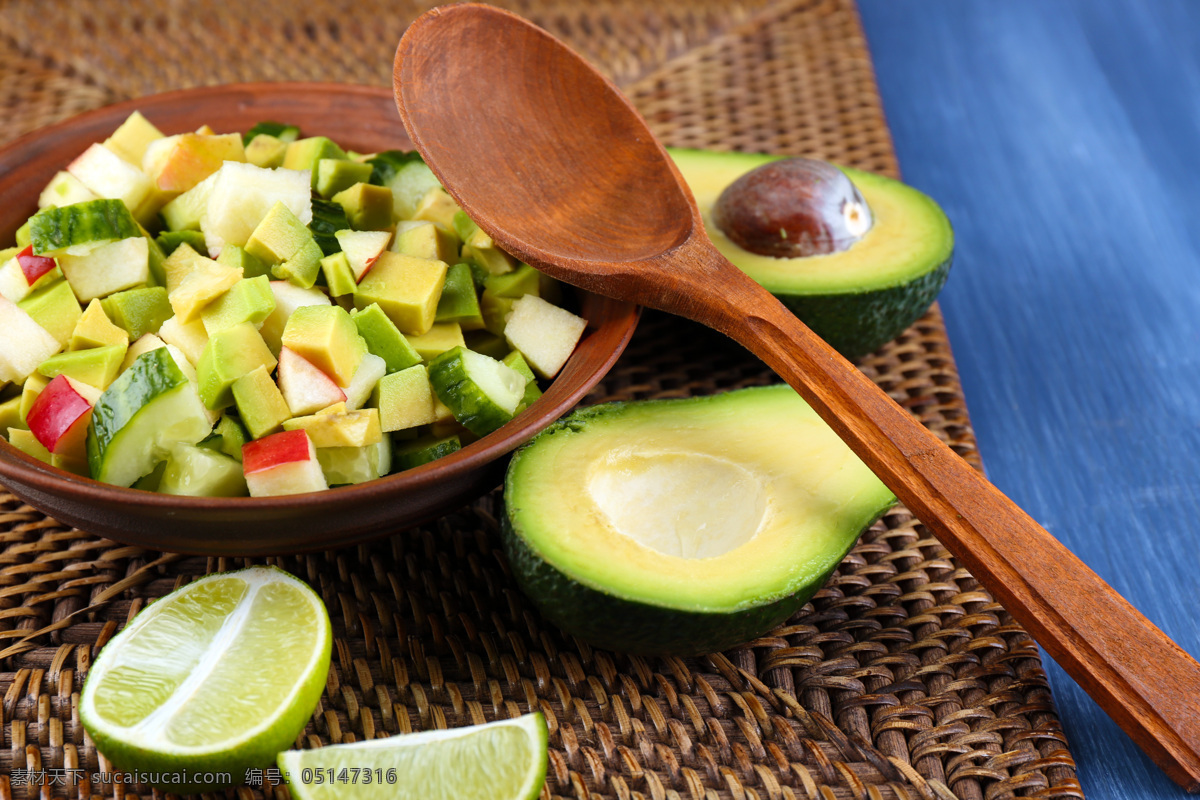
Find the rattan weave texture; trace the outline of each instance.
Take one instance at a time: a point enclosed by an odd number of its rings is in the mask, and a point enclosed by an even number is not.
[[[545,623],[513,586],[498,546],[494,495],[430,525],[353,549],[273,561],[309,581],[325,597],[338,636],[327,690],[302,743],[309,745],[351,741],[410,730],[471,724],[540,708],[551,723],[551,768],[544,797],[702,799],[1083,797],[1032,640],[908,512],[897,508],[866,535],[815,600],[785,626],[740,649],[699,659],[650,659],[594,651]],[[563,37],[623,85],[661,137],[674,145],[809,154],[894,175],[896,166],[852,0],[521,1],[508,4]],[[224,3],[217,0],[10,0],[0,5],[0,104],[6,115],[5,139],[113,100],[180,87],[248,80],[329,80],[386,85],[398,35],[425,4],[376,0]],[[93,652],[148,601],[205,572],[243,564],[126,548],[58,524],[0,491],[0,797],[136,795],[86,779],[63,786],[23,786],[22,770],[108,770],[78,723],[76,701]],[[773,380],[762,365],[718,334],[660,314],[647,314],[625,357],[587,401],[697,395]],[[861,362],[864,371],[978,467],[974,441],[941,319],[936,308],[898,340]],[[240,798],[286,797],[286,788],[266,786],[229,793]]]

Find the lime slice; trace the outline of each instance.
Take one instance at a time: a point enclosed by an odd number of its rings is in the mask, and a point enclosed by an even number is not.
[[[465,728],[429,731],[311,750],[292,750],[279,754],[278,763],[296,800],[518,800],[531,800],[540,794],[547,770],[547,727],[541,712],[516,718]]]
[[[149,606],[103,648],[87,676],[80,702],[80,719],[98,748],[118,769],[143,773],[142,781],[180,793],[243,783],[247,769],[269,765],[279,752],[293,744],[309,719],[324,687],[330,660],[332,638],[328,616],[322,601],[307,585],[283,571],[265,566],[201,578]]]

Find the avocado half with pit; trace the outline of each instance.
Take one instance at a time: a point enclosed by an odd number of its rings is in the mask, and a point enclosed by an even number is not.
[[[845,356],[853,359],[871,352],[898,336],[928,309],[947,280],[955,241],[950,223],[936,202],[921,192],[898,181],[877,174],[841,167],[869,207],[874,225],[847,249],[822,255],[780,257],[752,252],[735,243],[714,221],[714,208],[723,192],[746,174],[783,157],[770,155],[675,149],[668,150],[692,191],[702,213],[709,236],[721,253],[774,295],[814,331]]]
[[[811,598],[866,529],[896,502],[894,496],[790,387],[777,385],[697,398],[600,405],[580,410],[552,425],[516,453],[507,470],[502,530],[508,559],[518,583],[545,616],[570,633],[598,647],[634,653],[687,655],[714,652],[751,640],[785,621]]]

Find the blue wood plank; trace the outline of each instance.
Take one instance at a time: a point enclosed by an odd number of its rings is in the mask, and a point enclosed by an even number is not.
[[[1176,0],[962,2],[958,0],[859,0],[883,98],[905,178],[943,203],[956,228],[959,254],[942,302],[974,425],[991,479],[1195,657],[1200,651],[1200,202],[1200,3]],[[1056,665],[1048,664],[1052,688],[1088,797],[1098,800],[1184,797]]]

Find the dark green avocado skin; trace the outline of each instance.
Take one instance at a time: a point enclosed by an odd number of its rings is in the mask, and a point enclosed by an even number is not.
[[[952,257],[927,273],[903,285],[854,294],[810,295],[775,294],[777,298],[812,330],[846,358],[857,358],[873,352],[902,333],[930,307],[946,282],[952,262]]]
[[[598,648],[643,655],[699,655],[725,650],[761,636],[784,622],[806,604],[832,573],[832,569],[799,593],[762,605],[730,613],[704,612],[655,607],[599,592],[572,579],[537,556],[514,530],[507,513],[501,519],[505,553],[518,584],[527,597],[534,598],[542,614],[565,631]]]

